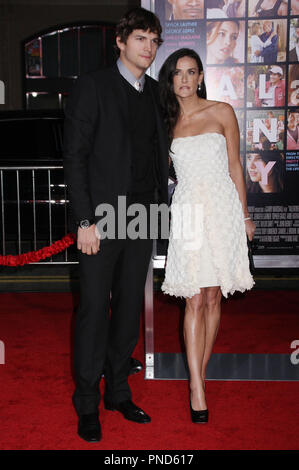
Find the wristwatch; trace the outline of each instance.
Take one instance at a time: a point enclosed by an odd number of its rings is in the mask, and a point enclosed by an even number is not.
[[[84,229],[88,228],[95,223],[94,219],[83,219],[77,222],[77,226],[83,229]]]

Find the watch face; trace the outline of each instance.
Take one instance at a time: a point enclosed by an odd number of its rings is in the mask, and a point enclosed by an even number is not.
[[[82,220],[80,223],[80,227],[83,228],[88,228],[90,227],[90,223],[89,220],[85,219],[86,220]]]

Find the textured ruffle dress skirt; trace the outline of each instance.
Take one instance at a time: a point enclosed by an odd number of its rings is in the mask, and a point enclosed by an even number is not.
[[[173,139],[171,150],[171,154],[177,178],[177,184],[172,198],[170,235],[165,270],[165,278],[161,288],[165,293],[180,297],[190,297],[199,293],[201,287],[220,286],[222,294],[226,297],[236,291],[243,291],[253,288],[254,281],[249,268],[248,250],[243,210],[237,190],[229,174],[228,159],[225,136],[219,133],[207,133],[192,136]]]

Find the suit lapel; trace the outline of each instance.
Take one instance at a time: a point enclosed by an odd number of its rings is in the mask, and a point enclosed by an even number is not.
[[[120,114],[122,117],[126,127],[128,126],[129,118],[129,108],[128,97],[126,93],[125,87],[123,85],[120,73],[119,73],[117,65],[112,66],[111,80],[112,84],[113,100],[117,105],[119,109]]]
[[[149,87],[153,101],[157,118],[159,124],[163,121],[162,117],[161,110],[156,94],[153,89],[150,79],[146,76],[146,82],[148,87]]]
[[[156,94],[151,84],[151,80],[146,78],[147,83],[149,87],[153,100],[154,107],[156,116],[157,130],[157,140],[156,167],[156,175],[159,182],[160,187],[161,201],[167,203],[168,199],[167,187],[168,171],[168,144],[167,131],[164,122],[158,96]]]
[[[164,151],[164,153],[168,154],[168,150],[167,133],[162,114],[161,108],[156,94],[151,85],[151,81],[146,76],[146,81],[149,87],[153,101],[155,110],[157,125],[157,130],[159,141],[160,146]]]

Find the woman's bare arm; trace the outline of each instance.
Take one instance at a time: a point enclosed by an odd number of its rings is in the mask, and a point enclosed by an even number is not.
[[[226,138],[229,169],[230,176],[236,187],[243,208],[244,220],[251,216],[249,215],[247,204],[246,189],[242,166],[240,160],[240,136],[238,124],[233,108],[228,104],[222,102],[218,109],[218,115],[221,120],[224,130],[224,134]],[[256,226],[253,221],[250,219],[245,221],[246,232],[250,240],[252,240]]]

